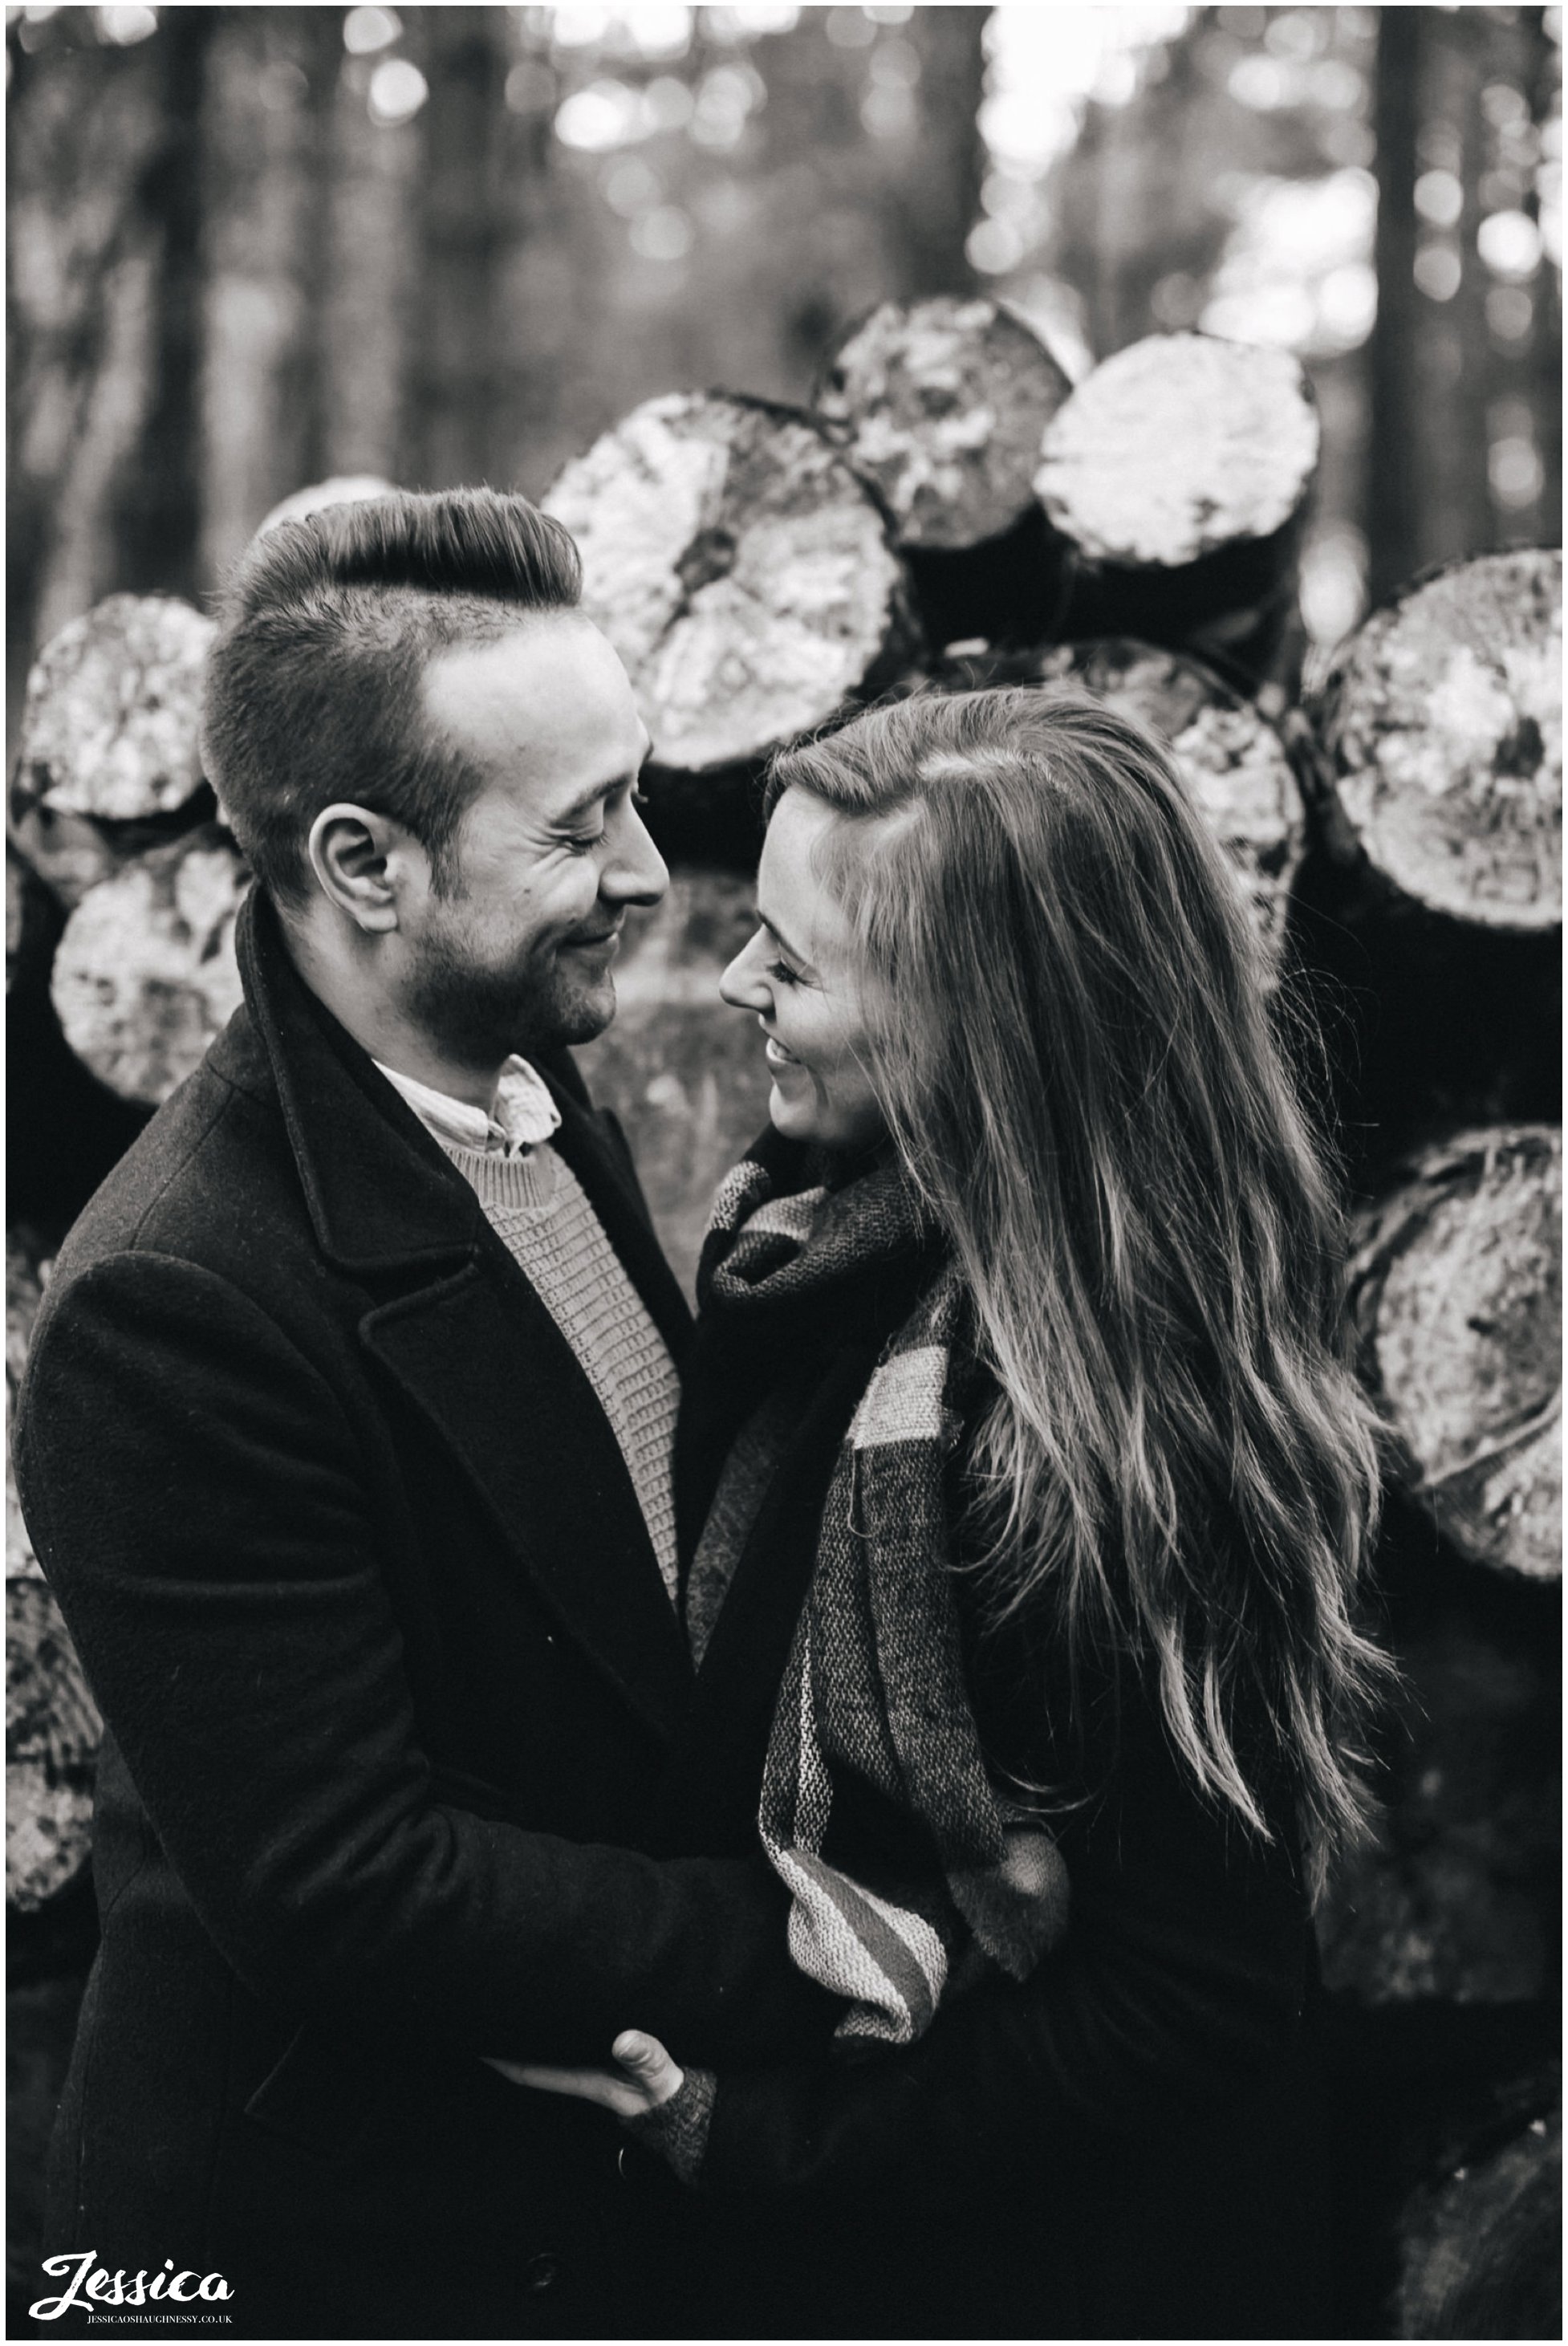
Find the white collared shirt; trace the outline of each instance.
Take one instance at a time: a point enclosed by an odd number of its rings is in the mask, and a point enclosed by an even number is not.
[[[563,1119],[547,1086],[529,1062],[514,1054],[506,1060],[500,1073],[493,1114],[437,1090],[377,1060],[373,1063],[435,1137],[460,1148],[513,1158],[551,1138]]]

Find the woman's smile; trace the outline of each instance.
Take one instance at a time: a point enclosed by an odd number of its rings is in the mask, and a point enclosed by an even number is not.
[[[866,1008],[870,989],[844,906],[817,864],[825,837],[840,821],[834,812],[799,790],[783,797],[769,821],[759,873],[758,931],[725,971],[719,990],[727,1002],[755,1015],[765,1039],[765,1060],[772,1083],[768,1112],[776,1128],[793,1139],[854,1154],[881,1138],[885,1126],[870,1073],[873,1049]]]

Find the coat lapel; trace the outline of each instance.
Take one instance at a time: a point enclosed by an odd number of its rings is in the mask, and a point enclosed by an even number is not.
[[[592,1385],[553,1317],[488,1225],[475,1194],[362,1050],[307,989],[291,964],[272,908],[255,892],[243,907],[237,941],[247,1004],[281,1107],[319,1246],[329,1262],[392,1295],[364,1315],[361,1339],[446,1443],[485,1501],[501,1536],[565,1627],[644,1719],[667,1736],[690,1694],[691,1665],[623,1456]],[[563,1112],[561,1147],[672,1351],[683,1344],[690,1319],[647,1219],[628,1160],[621,1167],[572,1069],[551,1081]],[[233,1027],[217,1047],[219,1068],[244,1089],[256,1080],[258,1055]]]
[[[658,1572],[646,1525],[616,1438],[585,1372],[548,1310],[495,1240],[496,1260],[476,1259],[448,1278],[375,1309],[361,1322],[361,1340],[443,1438],[484,1497],[496,1527],[564,1627],[645,1720],[667,1739],[689,1699],[693,1675],[684,1637]]]

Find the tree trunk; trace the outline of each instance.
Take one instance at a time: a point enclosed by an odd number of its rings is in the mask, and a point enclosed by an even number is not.
[[[264,515],[287,494],[321,475],[323,435],[318,352],[330,218],[325,146],[341,52],[340,10],[325,8],[222,8],[209,48],[203,97],[203,204],[206,268],[201,326],[205,353],[201,390],[203,560],[208,578],[220,578],[239,556]]]
[[[420,477],[410,437],[410,375],[415,323],[415,213],[422,153],[415,126],[375,122],[369,112],[368,97],[375,60],[368,56],[345,57],[335,76],[331,134],[333,170],[329,203],[320,345],[321,370],[321,468],[330,476],[372,476],[409,483]]]
[[[1414,200],[1422,63],[1430,10],[1390,5],[1379,11],[1374,116],[1378,187],[1376,251],[1378,309],[1371,347],[1371,440],[1375,456],[1369,472],[1368,522],[1371,591],[1379,600],[1418,569],[1422,477],[1421,389],[1415,349],[1422,300],[1414,277],[1418,239]]]
[[[412,10],[411,22],[431,94],[420,117],[424,140],[418,226],[420,237],[419,321],[412,363],[412,479],[426,488],[492,481],[504,463],[498,430],[502,390],[497,332],[503,244],[502,161],[507,116],[504,101],[509,11],[489,6],[450,5]]]
[[[15,48],[9,107],[11,460],[7,626],[9,718],[14,727],[24,678],[36,647],[107,592],[147,586],[188,594],[198,587],[192,317],[198,236],[193,148],[202,58],[218,11],[199,7],[168,11],[155,37],[126,50],[98,44],[80,11],[60,11],[42,27],[46,55]]]

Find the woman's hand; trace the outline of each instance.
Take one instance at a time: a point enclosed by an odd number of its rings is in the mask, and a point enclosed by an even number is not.
[[[551,2066],[518,2063],[491,2056],[483,2056],[492,2067],[515,2084],[596,2103],[622,2119],[632,2119],[657,2108],[673,2097],[684,2082],[684,2074],[657,2040],[642,2032],[628,2030],[617,2036],[611,2049],[615,2068]]]

